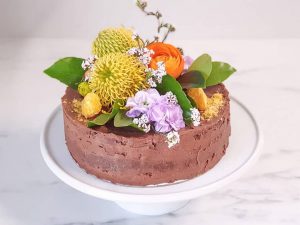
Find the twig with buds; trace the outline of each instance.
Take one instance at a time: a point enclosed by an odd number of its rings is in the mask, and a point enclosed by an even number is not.
[[[163,42],[166,40],[169,34],[175,31],[175,27],[172,24],[168,23],[164,23],[161,18],[162,18],[162,14],[158,11],[154,12],[148,11],[146,10],[147,6],[147,2],[146,1],[138,0],[136,2],[137,7],[141,9],[141,11],[147,15],[148,16],[153,16],[157,19],[158,23],[157,34],[158,35],[154,36],[154,42],[158,42],[161,34],[162,29],[166,29],[166,31],[163,36],[161,40]]]

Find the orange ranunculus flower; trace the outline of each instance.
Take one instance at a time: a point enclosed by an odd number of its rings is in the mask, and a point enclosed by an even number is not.
[[[149,65],[150,68],[157,69],[157,62],[163,61],[165,64],[167,74],[168,74],[176,78],[181,74],[184,68],[184,60],[181,53],[177,48],[172,45],[160,42],[154,42],[147,46],[148,49],[153,49],[154,53],[151,57],[153,58],[152,59]]]

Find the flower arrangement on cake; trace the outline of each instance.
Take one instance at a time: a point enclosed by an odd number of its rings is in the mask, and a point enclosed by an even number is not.
[[[212,60],[208,54],[202,54],[194,60],[183,53],[183,49],[166,42],[168,36],[175,31],[174,25],[162,22],[162,14],[158,11],[154,12],[148,11],[146,2],[139,0],[135,3],[146,15],[154,17],[158,22],[157,35],[151,40],[145,40],[131,29],[123,27],[103,29],[92,43],[92,55],[86,59],[73,57],[67,57],[59,60],[43,72],[48,75],[59,80],[68,86],[66,93],[62,100],[65,116],[65,128],[67,145],[74,159],[87,171],[97,176],[114,182],[140,185],[158,183],[166,180],[160,179],[153,181],[133,182],[117,179],[115,174],[110,175],[114,163],[114,172],[121,163],[115,161],[105,162],[111,156],[110,152],[104,161],[101,151],[108,152],[108,144],[114,144],[117,150],[119,145],[123,147],[131,143],[131,147],[134,147],[135,142],[143,137],[151,139],[150,149],[174,149],[180,144],[181,132],[191,132],[186,130],[195,130],[195,134],[190,133],[196,141],[206,129],[204,125],[216,119],[225,106],[229,104],[228,94],[224,86],[219,85],[232,74],[237,71],[227,63]],[[99,163],[109,164],[96,171],[86,159],[81,162],[80,162],[91,148],[95,155],[100,154]],[[84,132],[72,138],[78,128],[77,123],[85,125]],[[82,141],[84,135],[88,135],[90,145],[75,143],[75,139]],[[109,132],[121,138],[113,143],[107,141]],[[142,172],[151,179],[153,172]],[[197,133],[196,127],[201,127],[204,121],[203,129]],[[74,149],[80,149],[85,153],[80,155]],[[155,141],[154,135],[163,137],[164,141],[159,138]],[[226,149],[228,143],[222,145],[222,152]],[[178,177],[170,178],[167,182],[175,181]],[[225,116],[221,116],[218,120],[225,121]],[[121,152],[123,156],[127,157],[128,152]],[[129,137],[137,138],[130,143]],[[145,140],[142,147],[149,145]],[[144,158],[141,152],[138,157]],[[211,139],[207,141],[212,145]],[[195,174],[200,174],[199,169]],[[98,149],[93,148],[96,144]],[[191,174],[187,177],[195,176]],[[201,145],[197,147],[198,151]]]

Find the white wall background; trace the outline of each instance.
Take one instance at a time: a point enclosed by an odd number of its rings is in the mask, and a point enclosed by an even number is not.
[[[176,35],[176,39],[210,39],[237,38],[241,39],[250,38],[300,38],[300,0],[159,0],[149,0],[149,8],[154,9],[159,8],[167,21],[173,23],[177,29]],[[134,0],[0,0],[0,37],[39,37],[62,38],[75,38],[92,39],[100,29],[109,26],[117,26],[121,24],[128,26],[132,26],[144,36],[149,37],[155,32],[156,25],[154,19],[146,17],[135,7]]]

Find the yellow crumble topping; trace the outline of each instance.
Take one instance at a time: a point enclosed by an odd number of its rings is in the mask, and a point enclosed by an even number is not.
[[[205,120],[209,120],[217,116],[221,107],[223,106],[224,102],[223,95],[219,93],[214,93],[212,97],[208,98],[207,103],[207,108],[201,114],[201,119]]]
[[[77,99],[73,99],[72,102],[73,108],[72,106],[73,112],[75,112],[77,115],[77,119],[80,121],[84,121],[84,118],[82,117],[81,108],[81,101],[80,101]]]

